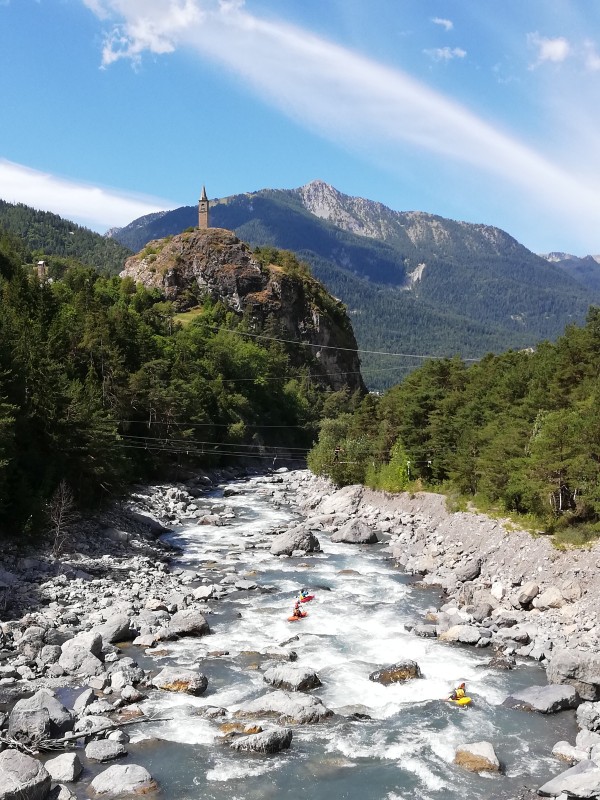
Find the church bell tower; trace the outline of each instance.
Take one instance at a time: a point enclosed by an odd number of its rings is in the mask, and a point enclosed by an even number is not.
[[[198,227],[201,229],[207,229],[209,226],[209,202],[204,185],[203,185],[198,207]]]

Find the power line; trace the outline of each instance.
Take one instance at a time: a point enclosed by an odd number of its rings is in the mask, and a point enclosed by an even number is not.
[[[256,334],[218,326],[211,326],[213,330],[223,331],[239,335],[247,336],[252,338],[311,347],[349,352],[381,355],[421,359],[429,359],[446,360],[449,356],[396,353],[385,351],[378,351],[355,348],[348,348],[317,344],[295,340],[280,339],[275,337],[271,337],[260,334]],[[480,361],[480,358],[462,358],[463,361],[476,362]]]
[[[312,448],[278,445],[245,444],[232,442],[222,442],[176,439],[161,437],[153,437],[141,435],[129,435],[125,434],[120,437],[127,441],[135,441],[140,440],[154,442],[161,442],[183,446],[187,445],[194,446],[200,445],[245,448],[267,447],[271,449],[298,450],[307,452]]]

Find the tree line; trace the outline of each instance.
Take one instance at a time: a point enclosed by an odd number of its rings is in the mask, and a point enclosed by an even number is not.
[[[354,411],[323,422],[318,444],[309,455],[309,465],[315,472],[329,474],[337,484],[364,483],[374,488],[392,491],[429,488],[473,500],[478,508],[510,512],[527,520],[536,529],[582,542],[600,533],[600,308],[590,308],[585,326],[570,326],[556,343],[543,342],[535,351],[509,351],[501,355],[489,355],[470,367],[458,358],[430,360],[380,397],[370,395],[358,403]]]
[[[18,537],[37,536],[44,527],[54,499],[67,489],[79,507],[91,506],[123,490],[132,482],[158,476],[178,466],[210,467],[240,462],[272,465],[278,456],[304,456],[316,437],[318,419],[325,413],[334,413],[347,402],[346,392],[335,393],[314,379],[315,365],[305,348],[270,340],[248,339],[238,333],[257,329],[255,320],[233,314],[222,303],[205,298],[185,325],[179,322],[172,306],[155,290],[148,290],[129,279],[103,275],[81,264],[48,257],[50,280],[40,280],[32,265],[32,254],[24,240],[0,231],[0,535]],[[274,339],[281,338],[277,318],[269,318],[262,330]]]

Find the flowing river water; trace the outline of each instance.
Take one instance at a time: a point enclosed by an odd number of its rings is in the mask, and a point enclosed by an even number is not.
[[[208,677],[209,687],[202,697],[162,692],[151,693],[143,709],[172,719],[140,725],[132,735],[131,761],[145,765],[160,784],[163,796],[173,800],[266,800],[297,797],[315,800],[382,798],[389,800],[428,799],[515,798],[523,786],[538,786],[563,768],[549,753],[557,740],[575,738],[573,713],[545,716],[511,710],[500,705],[508,694],[526,686],[546,684],[545,673],[539,666],[525,663],[508,672],[488,668],[489,651],[454,646],[409,634],[404,625],[420,621],[425,610],[440,601],[436,591],[420,589],[385,556],[385,543],[363,547],[331,543],[327,534],[319,533],[322,553],[299,558],[277,558],[253,542],[264,542],[266,533],[298,519],[298,509],[273,505],[268,483],[255,480],[236,484],[241,493],[224,499],[235,515],[226,526],[188,526],[176,530],[167,538],[184,551],[176,566],[198,572],[218,584],[225,575],[250,576],[259,590],[237,591],[217,602],[211,600],[211,636],[165,643],[165,655],[147,660],[131,652],[142,666],[193,665]],[[273,690],[261,676],[272,652],[283,652],[280,644],[297,635],[292,645],[300,663],[316,669],[323,686],[313,691],[336,715],[323,723],[293,726],[292,748],[276,755],[239,754],[218,741],[220,721],[199,716],[202,706],[221,706],[233,711],[238,704]],[[452,763],[457,745],[482,740],[493,742],[504,772],[490,777],[468,773]],[[385,686],[368,680],[371,671],[404,658],[416,660],[424,678]],[[295,625],[286,621],[301,586],[309,586],[316,596],[307,606],[310,616]],[[453,686],[465,680],[474,705],[462,710],[443,701]],[[222,496],[223,487],[198,503],[213,504]],[[351,718],[357,711],[370,719]]]

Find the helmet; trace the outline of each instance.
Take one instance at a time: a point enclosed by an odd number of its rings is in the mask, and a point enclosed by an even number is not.
[[[460,688],[464,689],[465,688],[465,684],[464,682],[460,684],[459,687]]]

